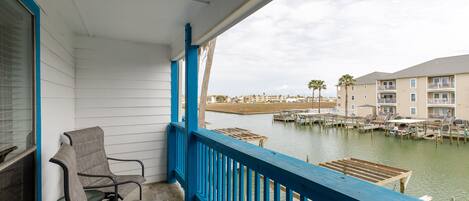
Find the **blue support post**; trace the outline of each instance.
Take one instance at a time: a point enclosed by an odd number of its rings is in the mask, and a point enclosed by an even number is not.
[[[196,138],[192,131],[198,130],[198,58],[198,46],[192,45],[192,29],[189,23],[185,25],[185,75],[186,79],[185,86],[185,125],[187,141],[186,146],[186,158],[185,179],[186,183],[185,194],[185,200],[190,201],[195,200],[197,191],[197,171],[197,155]]]
[[[176,133],[175,128],[168,127],[167,132],[167,183],[173,183],[177,180],[175,176],[176,162]],[[178,61],[171,61],[171,122],[178,122],[179,110],[178,106],[179,104],[179,68]]]

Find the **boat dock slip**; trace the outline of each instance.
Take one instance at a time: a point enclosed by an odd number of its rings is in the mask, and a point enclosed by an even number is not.
[[[215,131],[234,138],[240,140],[248,142],[255,142],[257,141],[259,146],[262,147],[263,147],[265,142],[268,138],[265,136],[253,133],[251,131],[244,129],[234,127],[236,128],[228,128],[216,129],[212,129]]]
[[[343,173],[344,174],[364,180],[382,186],[396,181],[400,181],[400,192],[404,193],[406,187],[411,177],[412,171],[384,165],[363,160],[352,158],[337,160],[323,163],[319,163],[320,166]]]

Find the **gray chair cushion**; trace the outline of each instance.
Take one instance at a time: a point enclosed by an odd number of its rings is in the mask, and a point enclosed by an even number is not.
[[[85,192],[82,185],[79,180],[77,173],[76,166],[76,162],[74,149],[70,145],[64,144],[60,147],[58,152],[50,160],[50,161],[59,165],[63,168],[64,172],[64,186],[65,184],[64,191],[65,197],[67,197],[71,200],[68,201],[83,201],[87,200]]]
[[[68,137],[72,146],[75,150],[77,154],[77,160],[78,164],[77,168],[78,172],[87,174],[98,175],[106,175],[111,176],[117,180],[117,182],[130,181],[141,184],[146,180],[140,175],[116,175],[111,172],[104,147],[104,131],[99,127],[92,127],[74,131],[66,132],[63,134]],[[86,177],[80,177],[80,180],[83,186],[95,186],[99,185],[112,184],[112,181],[106,178]],[[139,186],[131,183],[129,184],[119,185],[118,192],[122,197],[124,197]],[[114,192],[114,186],[98,189],[104,192]]]

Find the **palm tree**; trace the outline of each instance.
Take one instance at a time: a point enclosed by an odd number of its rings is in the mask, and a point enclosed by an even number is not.
[[[307,85],[310,90],[312,90],[312,108],[314,108],[314,95],[315,91],[317,88],[316,89],[316,84],[317,80],[313,80],[309,81],[308,85]]]
[[[325,81],[321,80],[316,80],[315,84],[315,88],[317,89],[319,94],[317,95],[319,96],[318,99],[318,113],[321,113],[321,91],[324,89],[326,89],[326,86]]]
[[[355,80],[352,75],[346,74],[339,79],[339,81],[338,85],[345,88],[345,115],[347,118],[348,114],[348,87],[354,85],[356,81]]]

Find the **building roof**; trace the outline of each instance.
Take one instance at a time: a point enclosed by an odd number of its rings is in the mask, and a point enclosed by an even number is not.
[[[391,73],[379,72],[373,72],[359,77],[355,79],[357,85],[370,84],[375,84],[377,80],[384,79],[391,75]]]
[[[385,78],[386,79],[406,78],[413,77],[431,76],[446,75],[451,75],[465,73],[469,73],[469,54],[464,55],[445,57],[438,58],[413,66],[396,72]]]

